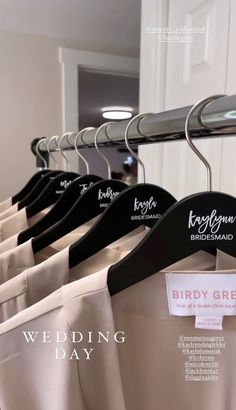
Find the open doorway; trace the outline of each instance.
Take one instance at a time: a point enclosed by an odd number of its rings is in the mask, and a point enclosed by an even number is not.
[[[90,126],[97,127],[107,121],[103,116],[104,110],[115,108],[126,109],[134,116],[138,113],[139,97],[139,77],[102,73],[84,69],[79,69],[79,79],[78,83],[79,87],[78,93],[79,103],[79,111],[78,115],[79,129]],[[126,177],[129,164],[129,154],[125,148],[106,148],[106,155],[110,162],[112,167],[113,177],[120,179]],[[107,177],[107,170],[104,162],[93,148],[83,150],[86,157],[91,165],[91,173],[99,175],[103,177]],[[79,173],[84,174],[86,170],[81,160],[79,167]]]
[[[123,56],[117,56],[108,54],[61,48],[60,51],[60,59],[62,66],[63,104],[63,131],[65,132],[78,130],[78,125],[80,130],[85,126],[96,126],[109,120],[101,117],[101,111],[98,119],[99,108],[104,104],[120,104],[128,104],[132,106],[134,110],[131,115],[136,115],[138,108],[139,80],[139,59]],[[124,157],[127,157],[127,152],[121,152],[116,149],[111,149],[111,153],[106,147],[106,156],[111,155],[111,160],[113,172],[118,172],[123,171],[122,162]],[[91,160],[97,168],[95,170],[91,166],[91,172],[96,172],[102,176],[106,176],[106,168],[97,154]],[[78,172],[80,165],[77,156],[74,151],[70,151],[68,157],[72,171]],[[88,155],[95,155],[92,149],[88,149]],[[95,107],[95,99],[101,99],[97,103],[99,107]],[[129,166],[129,158],[128,159],[128,168]],[[81,98],[79,95],[81,91]]]

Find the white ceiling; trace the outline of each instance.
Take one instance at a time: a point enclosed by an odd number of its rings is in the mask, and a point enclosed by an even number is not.
[[[139,53],[140,29],[140,18],[141,0],[0,0],[0,29],[33,34],[37,34],[58,39],[63,40],[63,46],[80,48],[84,49],[138,57]]]

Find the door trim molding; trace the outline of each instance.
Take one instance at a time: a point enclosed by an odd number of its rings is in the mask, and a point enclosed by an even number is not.
[[[169,0],[149,0],[149,2],[142,0],[141,23],[141,45],[140,68],[140,85],[139,112],[160,112],[165,110],[166,75],[167,43],[162,42],[158,42],[156,38],[157,34],[152,34],[148,32],[148,27],[168,27],[169,4]],[[156,144],[151,146],[141,146],[139,150],[139,154],[146,167],[147,182],[153,182],[162,185],[163,163],[163,156],[164,144]],[[149,63],[147,66],[147,60]]]
[[[105,73],[129,76],[139,76],[139,61],[138,59],[101,53],[92,52],[80,50],[64,48],[60,48],[60,62],[62,65],[62,80],[63,122],[63,132],[77,130],[79,121],[78,115],[79,111],[78,93],[79,81],[79,69],[81,68],[94,71],[99,71]]]
[[[62,124],[63,132],[75,131],[78,130],[79,122],[79,100],[78,96],[79,88],[79,72],[80,68],[86,69],[86,70],[127,76],[139,76],[139,59],[87,51],[75,49],[63,48],[59,48],[59,57],[62,68]],[[68,152],[68,158],[70,162],[72,171],[78,171],[78,156],[73,152]]]

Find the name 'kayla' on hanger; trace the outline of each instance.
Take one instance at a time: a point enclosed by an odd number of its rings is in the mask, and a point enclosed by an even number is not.
[[[137,214],[131,215],[131,220],[136,220],[153,219],[157,219],[161,218],[161,214],[160,213],[154,214],[149,213],[148,211],[151,211],[154,207],[154,210],[157,206],[158,202],[154,200],[154,196],[149,196],[151,197],[147,200],[140,200],[136,197],[134,198],[134,202],[133,211]]]
[[[140,209],[141,214],[146,214],[148,210],[152,210],[151,209],[156,207],[157,205],[157,201],[154,201],[154,197],[152,195],[149,200],[145,201],[139,201],[138,198],[135,198],[134,203],[134,211],[139,211]]]
[[[188,220],[188,228],[190,229],[198,226],[198,234],[191,234],[191,240],[212,240],[216,239],[223,240],[233,240],[233,234],[226,234],[216,235],[222,226],[222,224],[234,224],[236,220],[236,216],[217,215],[217,210],[213,208],[211,214],[203,216],[196,215],[193,210],[190,210]],[[210,233],[205,234],[207,231]]]

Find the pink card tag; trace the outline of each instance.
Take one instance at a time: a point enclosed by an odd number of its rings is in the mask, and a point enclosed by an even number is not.
[[[223,330],[223,318],[222,316],[208,317],[202,317],[196,316],[195,319],[195,328],[201,329],[218,330]]]
[[[167,295],[169,311],[171,315],[180,316],[196,316],[195,328],[217,330],[222,330],[223,316],[236,316],[236,273],[230,273],[224,274],[218,273],[191,273],[165,273],[166,281]]]

